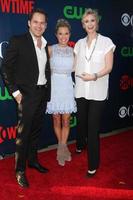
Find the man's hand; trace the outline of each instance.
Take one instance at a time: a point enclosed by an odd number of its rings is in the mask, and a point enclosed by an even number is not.
[[[22,100],[22,94],[20,93],[15,97],[15,101],[16,100],[18,104],[20,104]]]

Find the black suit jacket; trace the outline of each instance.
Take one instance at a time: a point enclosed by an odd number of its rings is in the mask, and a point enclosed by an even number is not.
[[[18,85],[30,85],[32,86],[37,85],[38,78],[39,74],[39,70],[37,58],[33,40],[30,33],[29,32],[27,33],[19,36],[15,36],[10,39],[8,48],[7,49],[5,56],[2,63],[2,72],[5,82],[7,85],[9,89],[10,93],[12,93],[17,90],[19,89]],[[45,71],[45,73],[47,81],[46,86],[47,90],[46,94],[47,94],[46,100],[48,101],[50,100],[51,86],[51,78],[49,61],[48,50],[47,46],[46,44],[45,51],[46,49],[47,61]]]

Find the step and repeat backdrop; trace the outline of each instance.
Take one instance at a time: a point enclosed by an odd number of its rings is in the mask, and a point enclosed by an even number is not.
[[[5,52],[8,45],[9,38],[13,35],[20,34],[26,32],[28,27],[27,24],[28,14],[35,8],[43,8],[48,14],[48,26],[44,36],[50,45],[56,43],[55,33],[55,26],[56,22],[59,18],[63,18],[69,21],[72,27],[72,31],[69,44],[73,46],[78,39],[85,36],[84,32],[81,25],[81,18],[86,8],[92,8],[98,10],[100,17],[100,23],[99,32],[111,38],[116,45],[116,49],[114,59],[114,64],[112,73],[110,75],[110,86],[109,99],[107,103],[101,126],[100,133],[107,133],[114,130],[128,127],[133,125],[133,5],[131,0],[124,1],[108,0],[57,0],[55,1],[51,0],[0,0],[0,67]],[[0,75],[0,155],[4,155],[12,153],[15,151],[15,140],[17,132],[16,129],[17,125],[16,104],[12,97],[9,94],[7,89],[2,80]],[[44,118],[44,126],[40,138],[39,149],[43,148],[49,145],[57,143],[53,130],[52,123],[52,119],[50,115],[46,115]],[[76,135],[76,116],[72,115],[70,124],[71,126],[70,140],[74,139]]]

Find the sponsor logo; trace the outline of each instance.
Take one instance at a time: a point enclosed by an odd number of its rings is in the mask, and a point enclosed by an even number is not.
[[[27,14],[31,13],[34,8],[34,5],[35,1],[31,0],[0,0],[0,11],[3,13],[7,13],[22,14]]]
[[[68,5],[67,4],[64,8],[63,12],[65,17],[69,19],[81,19],[83,14],[84,14],[84,13],[86,9],[86,8],[74,6]]]
[[[4,142],[5,140],[9,140],[16,139],[17,131],[17,126],[8,127],[4,127],[0,126],[0,144]]]
[[[14,139],[12,140],[16,139],[17,133],[17,126],[6,127],[0,126],[0,144],[1,144],[6,140],[11,140]],[[76,126],[77,122],[77,120],[75,116],[71,116],[70,123],[70,127],[72,128]]]
[[[123,47],[121,50],[121,55],[124,57],[133,57],[133,47]]]
[[[76,116],[71,116],[70,121],[70,127],[72,128],[76,126],[77,125],[77,121]]]
[[[125,91],[133,87],[133,78],[132,78],[127,75],[123,75],[120,80],[120,88],[121,90],[125,90]]]
[[[66,5],[63,10],[64,16],[68,19],[73,19],[80,20],[82,17],[87,8],[76,6]],[[101,19],[101,16],[99,16],[99,19]]]
[[[13,99],[9,94],[8,90],[5,86],[2,91],[2,88],[0,86],[0,101],[11,100]]]
[[[8,42],[6,41],[2,41],[0,44],[0,58],[3,59],[3,56],[6,49],[8,45]]]
[[[122,13],[121,20],[122,24],[125,26],[127,26],[131,24],[132,27],[133,25],[133,15],[130,16],[129,14],[125,13],[123,15]]]
[[[133,105],[129,105],[128,107],[124,106],[122,106],[119,110],[119,117],[122,118],[129,117],[133,117]]]
[[[5,87],[0,87],[0,101],[8,100],[12,100],[13,99],[9,94],[8,89]],[[1,68],[1,64],[3,57],[4,53],[7,47],[8,43],[7,41],[2,41],[0,44],[0,66]]]

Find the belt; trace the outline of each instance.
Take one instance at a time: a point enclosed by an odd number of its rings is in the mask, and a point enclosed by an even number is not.
[[[46,88],[46,84],[44,85],[36,85],[37,90],[38,89],[41,89]]]

